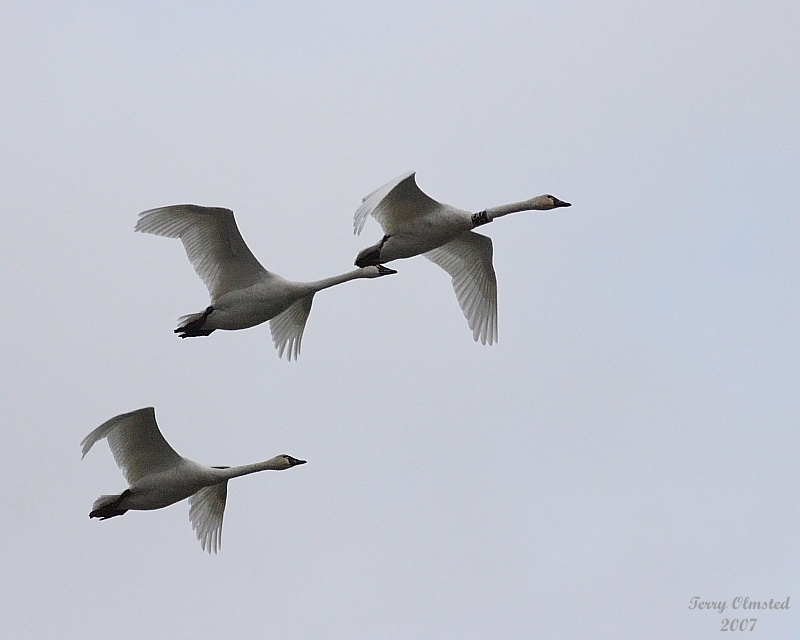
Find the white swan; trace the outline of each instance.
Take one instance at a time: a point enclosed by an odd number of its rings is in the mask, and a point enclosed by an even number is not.
[[[237,227],[233,213],[230,209],[184,204],[153,209],[140,213],[135,231],[181,239],[189,260],[210,292],[210,305],[202,312],[181,317],[175,332],[182,338],[208,335],[217,329],[230,330],[249,328],[269,320],[273,342],[280,358],[286,350],[288,360],[299,356],[302,336],[315,292],[354,279],[379,277],[397,272],[379,265],[356,269],[336,276],[313,282],[293,282],[264,269],[246,245]]]
[[[378,243],[361,251],[354,262],[361,268],[422,254],[450,274],[458,301],[476,341],[491,344],[497,341],[497,284],[492,262],[492,242],[490,238],[472,231],[475,227],[492,222],[495,218],[525,210],[545,210],[572,205],[548,194],[535,197],[528,200],[490,208],[475,214],[435,201],[420,190],[415,181],[415,172],[409,172],[398,177],[364,198],[354,217],[354,233],[360,235],[368,215],[372,215],[380,224],[385,235]]]
[[[89,517],[104,519],[122,515],[129,510],[150,510],[162,508],[189,497],[189,518],[204,551],[216,553],[221,545],[222,524],[227,494],[227,483],[229,479],[266,470],[284,470],[307,462],[287,455],[279,455],[267,461],[238,467],[208,467],[182,457],[164,439],[156,422],[154,408],[148,407],[119,415],[105,422],[89,434],[81,443],[84,457],[98,440],[106,437],[115,460],[130,486],[119,495],[102,495],[94,503]]]

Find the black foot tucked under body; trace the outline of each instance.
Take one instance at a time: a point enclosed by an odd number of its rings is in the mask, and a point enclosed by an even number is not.
[[[358,255],[355,262],[355,266],[362,268],[369,266],[376,266],[381,263],[380,254],[383,246],[390,236],[385,235],[379,243],[363,250]]]
[[[175,329],[174,333],[178,334],[181,338],[207,336],[211,334],[216,329],[206,329],[202,328],[207,318],[214,310],[213,306],[208,306],[202,315],[195,320]]]
[[[103,520],[117,516],[124,515],[127,511],[127,509],[121,509],[119,506],[122,500],[130,494],[130,490],[126,489],[115,501],[98,508],[90,512],[89,517],[92,518],[99,518]]]

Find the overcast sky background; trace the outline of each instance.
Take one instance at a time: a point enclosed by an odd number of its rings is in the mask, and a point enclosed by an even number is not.
[[[0,205],[6,225],[0,241],[3,281],[0,481],[0,635],[4,638],[573,638],[716,638],[734,597],[791,600],[791,610],[758,612],[753,638],[791,638],[800,630],[799,316],[800,12],[797,2],[496,2],[486,3],[198,3],[4,3],[0,9]],[[365,194],[412,168],[422,189],[436,199],[471,211],[550,192],[574,207],[513,215],[489,226],[499,287],[499,344],[474,344],[445,272],[421,257],[394,263],[398,276],[348,283],[316,295],[298,363],[277,359],[267,326],[182,341],[172,333],[178,316],[202,310],[209,299],[178,241],[133,233],[136,215],[147,208],[185,202],[233,208],[245,240],[267,269],[301,281],[348,271],[357,252],[382,236],[374,219],[354,238],[351,217]],[[110,416],[154,404],[163,434],[179,453],[206,464],[239,465],[287,453],[309,462],[285,473],[261,473],[230,482],[220,555],[203,554],[189,525],[187,503],[101,522],[86,517],[95,498],[127,486],[104,441],[80,462],[80,439]],[[729,602],[725,614],[687,609],[692,596]]]

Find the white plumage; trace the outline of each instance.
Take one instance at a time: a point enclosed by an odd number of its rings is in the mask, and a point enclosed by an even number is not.
[[[415,181],[415,172],[410,172],[400,176],[366,196],[354,216],[354,233],[360,234],[369,214],[378,221],[385,234],[380,242],[361,251],[354,262],[361,268],[422,254],[450,274],[457,299],[475,339],[490,345],[497,340],[497,284],[492,262],[492,239],[471,230],[501,216],[524,210],[547,210],[571,205],[548,194],[474,213],[437,202],[420,190]]]
[[[115,416],[91,432],[81,443],[83,458],[97,441],[106,438],[114,458],[130,486],[120,494],[100,496],[94,503],[89,517],[104,519],[122,515],[129,510],[150,510],[162,508],[189,497],[189,519],[203,550],[216,553],[221,545],[222,524],[227,494],[227,483],[229,479],[266,470],[284,470],[306,462],[283,454],[266,461],[238,467],[209,467],[180,456],[164,439],[156,422],[154,408],[148,407]]]
[[[286,353],[289,361],[299,355],[302,337],[315,292],[354,279],[379,277],[397,272],[379,265],[357,269],[319,281],[305,282],[290,281],[266,270],[249,250],[240,233],[230,209],[184,204],[152,209],[141,213],[134,230],[181,240],[191,263],[210,292],[210,305],[202,312],[181,317],[176,331],[182,338],[208,335],[217,329],[230,330],[249,328],[269,320],[273,342],[280,358]]]

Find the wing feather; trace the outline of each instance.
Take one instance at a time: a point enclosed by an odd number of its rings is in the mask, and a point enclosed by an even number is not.
[[[217,553],[221,546],[222,527],[227,495],[227,480],[204,488],[189,497],[189,519],[203,550],[209,553]]]
[[[492,262],[492,242],[489,237],[470,231],[439,247],[423,255],[450,274],[457,299],[475,339],[490,345],[498,340],[497,321],[497,284]]]
[[[268,273],[255,257],[245,243],[236,224],[233,212],[229,209],[182,204],[148,210],[139,214],[136,231],[173,238],[179,238],[183,244],[189,260],[209,291],[212,303],[225,294],[233,290],[246,288],[261,281]]]
[[[425,214],[442,205],[421,191],[415,181],[415,172],[408,172],[396,178],[365,197],[354,215],[354,234],[360,234],[369,215],[373,216],[380,224],[385,234],[390,235],[398,225]]]
[[[147,407],[113,417],[92,431],[81,443],[83,458],[98,440],[106,438],[114,458],[130,485],[145,476],[176,465],[183,459],[166,441],[157,426],[154,407]]]
[[[305,326],[312,306],[313,294],[296,301],[284,311],[270,320],[270,328],[274,345],[278,352],[279,359],[286,350],[288,360],[296,359],[300,353],[301,342]]]

